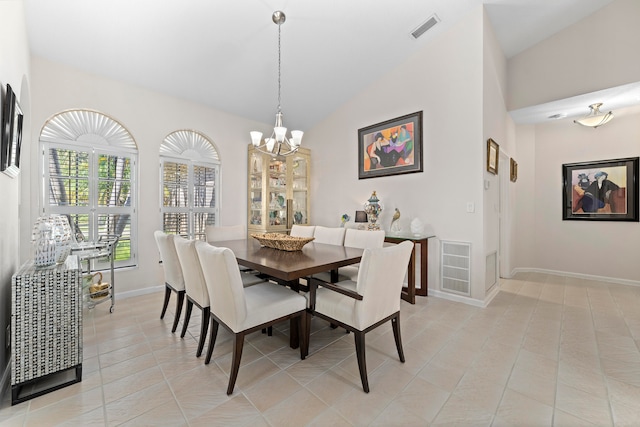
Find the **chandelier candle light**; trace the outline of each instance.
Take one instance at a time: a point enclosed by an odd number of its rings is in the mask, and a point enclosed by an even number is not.
[[[283,115],[281,111],[281,25],[285,22],[286,18],[285,14],[281,11],[275,11],[272,16],[273,22],[278,25],[278,103],[275,124],[273,131],[270,137],[262,140],[262,132],[256,131],[250,132],[252,143],[257,150],[272,156],[285,156],[293,154],[297,151],[301,144],[303,132],[298,130],[291,131],[291,139],[286,137],[287,128],[283,126]]]

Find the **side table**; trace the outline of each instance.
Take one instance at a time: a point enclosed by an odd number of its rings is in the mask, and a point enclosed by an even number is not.
[[[32,261],[25,263],[12,277],[11,326],[11,376],[12,404],[16,404],[80,381],[82,377],[82,314],[81,273],[77,257],[70,254],[64,264],[47,267],[35,268]]]
[[[416,235],[409,233],[397,233],[387,232],[385,236],[385,242],[392,243],[400,243],[404,241],[412,241],[414,245],[408,267],[408,286],[403,288],[401,298],[412,304],[415,304],[415,295],[428,296],[428,239],[436,236],[432,234],[424,234]],[[420,245],[420,288],[416,289],[416,276],[415,272],[416,260],[416,245]]]

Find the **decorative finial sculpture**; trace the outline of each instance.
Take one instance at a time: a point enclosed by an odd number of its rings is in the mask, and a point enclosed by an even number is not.
[[[364,205],[364,210],[367,214],[368,220],[369,221],[368,228],[370,230],[379,230],[380,226],[377,223],[378,216],[383,209],[383,207],[378,198],[375,191],[373,191],[372,195]]]
[[[391,226],[390,227],[390,231],[395,232],[400,232],[401,228],[398,221],[400,218],[401,214],[398,208],[395,208],[395,212],[392,218]]]

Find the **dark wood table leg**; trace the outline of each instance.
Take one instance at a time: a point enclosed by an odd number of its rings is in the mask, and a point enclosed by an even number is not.
[[[416,290],[416,294],[422,296],[428,296],[428,270],[427,266],[428,258],[428,239],[420,240],[420,246],[421,252],[420,259],[421,273],[420,271],[421,279],[421,287]]]
[[[415,242],[414,244],[409,261],[408,270],[408,286],[403,288],[401,295],[402,299],[412,304],[415,304],[415,294],[416,290],[415,285]]]

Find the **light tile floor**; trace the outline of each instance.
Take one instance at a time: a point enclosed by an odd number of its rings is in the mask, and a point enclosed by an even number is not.
[[[486,309],[478,308],[433,297],[418,297],[416,306],[402,302],[401,322],[406,361],[403,365],[398,359],[390,326],[381,327],[367,335],[367,360],[371,393],[365,394],[361,388],[352,335],[314,319],[310,356],[301,362],[298,351],[289,348],[286,325],[275,330],[272,338],[259,333],[252,334],[245,345],[241,368],[233,396],[225,394],[231,360],[231,336],[221,328],[211,364],[206,367],[195,355],[200,319],[196,309],[185,340],[170,332],[173,312],[159,321],[162,293],[116,301],[115,313],[109,315],[106,303],[84,313],[84,373],[82,382],[11,407],[6,390],[0,410],[1,426],[97,425],[154,426],[246,425],[257,426],[341,426],[362,425],[385,426],[467,425],[480,426],[640,426],[640,288],[529,272],[501,282],[501,291]]]

